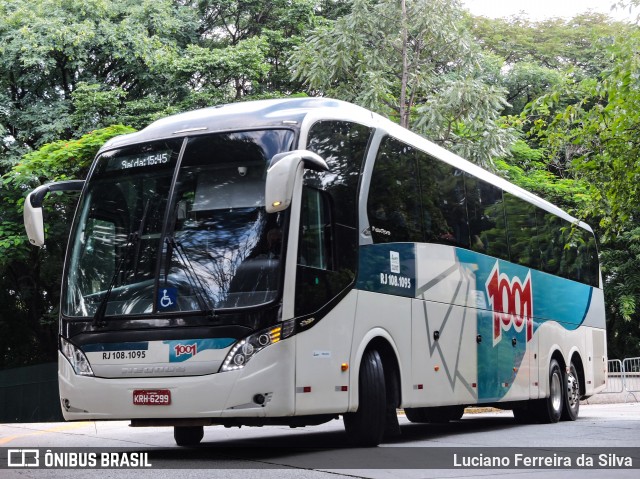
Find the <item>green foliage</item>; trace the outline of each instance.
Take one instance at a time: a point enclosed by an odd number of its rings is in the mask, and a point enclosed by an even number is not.
[[[25,195],[33,188],[48,181],[81,178],[85,177],[90,164],[100,147],[113,136],[133,132],[131,128],[120,126],[112,126],[86,134],[77,140],[61,140],[46,145],[25,155],[13,169],[2,177],[2,191],[0,213],[0,281],[5,285],[0,314],[0,323],[3,333],[0,343],[0,367],[14,366],[52,359],[56,348],[56,328],[62,261],[75,206],[77,195],[67,194],[50,195],[46,200],[45,216],[47,247],[41,250],[31,247],[26,237],[22,220],[22,209]]]
[[[567,81],[574,82],[596,77],[610,65],[611,59],[607,50],[616,37],[632,33],[634,28],[626,23],[614,21],[605,15],[596,13],[585,13],[568,20],[559,18],[536,22],[521,16],[497,19],[481,17],[472,17],[469,22],[473,35],[486,52],[490,52],[500,59],[499,70],[495,76],[495,83],[504,87],[508,91],[506,98],[509,105],[502,114],[519,115],[527,104]]]
[[[484,82],[483,58],[462,24],[463,15],[458,0],[402,0],[400,11],[395,0],[352,0],[350,13],[334,21],[324,23],[310,33],[290,59],[294,76],[306,84],[311,94],[322,94],[350,101],[375,110],[415,130],[481,164],[490,165],[492,157],[506,152],[513,137],[511,129],[498,125],[499,112],[506,106],[502,89]]]
[[[607,306],[609,357],[615,358],[636,357],[640,352],[640,313],[637,308],[640,303],[640,228],[634,228],[609,239],[606,245],[603,245],[601,256],[602,272],[606,283],[605,292],[605,298]]]
[[[510,181],[565,209],[576,214],[581,214],[587,206],[591,200],[588,184],[572,178],[560,178],[550,170],[546,158],[546,152],[542,149],[533,149],[523,140],[517,140],[511,148],[511,156],[494,160],[499,174]]]
[[[22,186],[34,187],[49,181],[58,181],[75,178],[83,178],[86,174],[91,163],[100,147],[109,139],[115,136],[135,132],[132,128],[121,125],[115,125],[88,133],[77,140],[61,140],[44,145],[39,149],[25,155],[20,163],[15,166],[9,174],[5,176],[5,186],[24,187]]]
[[[90,130],[118,122],[117,116],[127,100],[139,99],[149,94],[172,95],[161,80],[163,72],[154,69],[160,59],[182,49],[186,43],[195,40],[196,19],[189,10],[177,7],[171,0],[88,0],[82,3],[63,0],[39,0],[32,2],[1,0],[0,5],[0,71],[0,124],[9,141],[0,142],[0,156],[4,156],[5,162],[14,162],[24,153],[49,142],[80,135]],[[154,110],[163,109],[160,103]]]
[[[470,22],[474,36],[479,39],[482,46],[503,58],[508,65],[529,64],[537,65],[550,71],[560,71],[570,67],[577,68],[580,72],[580,77],[595,76],[610,63],[606,51],[607,46],[611,44],[616,36],[632,31],[633,27],[627,23],[614,21],[605,14],[590,12],[581,14],[570,19],[554,18],[541,21],[534,21],[522,16],[494,19],[483,17],[473,17]]]
[[[192,92],[220,91],[222,95],[218,102],[237,100],[252,95],[281,95],[300,90],[300,84],[292,79],[285,62],[291,50],[303,41],[303,34],[316,23],[316,2],[309,0],[200,0],[185,2],[197,12],[200,19],[198,32],[200,41],[185,52],[179,52],[180,58],[170,59],[169,63],[174,63],[179,78],[187,81]],[[331,15],[340,10],[340,1],[322,1],[319,10]]]
[[[8,333],[0,340],[0,366],[24,364],[53,355],[61,263],[75,200],[72,195],[51,195],[47,200],[47,248],[41,251],[28,246],[22,223],[22,204],[27,191],[48,181],[83,177],[97,149],[111,136],[132,131],[123,124],[138,129],[167,114],[233,101],[304,94],[333,96],[369,107],[478,163],[491,166],[506,178],[593,223],[604,233],[601,252],[609,321],[610,355],[639,355],[638,307],[640,303],[639,222],[640,147],[639,26],[619,23],[597,14],[585,14],[570,20],[555,19],[536,23],[523,18],[493,20],[464,16],[459,0],[87,0],[79,3],[68,0],[0,1],[0,156],[0,328]],[[522,255],[533,254],[522,237]],[[514,130],[524,132],[521,140],[515,141]],[[15,349],[15,338],[19,336],[22,349]],[[640,0],[620,0],[636,5]]]
[[[554,91],[540,98],[531,108],[532,114],[542,114],[549,118],[548,122],[539,121],[536,126],[540,140],[547,143],[555,155],[562,156],[569,162],[575,174],[587,181],[591,189],[592,202],[585,211],[587,215],[601,218],[600,224],[606,233],[616,233],[634,228],[640,212],[637,200],[640,190],[640,166],[632,159],[640,157],[640,140],[636,133],[640,128],[640,89],[637,82],[640,77],[640,64],[636,53],[640,45],[640,31],[620,39],[608,49],[613,63],[599,78],[563,85],[564,90]],[[554,114],[556,105],[567,89],[571,91],[574,102]]]

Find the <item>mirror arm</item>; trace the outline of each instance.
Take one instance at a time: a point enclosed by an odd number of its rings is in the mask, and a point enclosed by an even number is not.
[[[273,157],[268,168],[271,168],[280,161],[285,158],[292,157],[298,157],[303,163],[305,168],[316,171],[328,171],[329,167],[324,159],[319,155],[313,152],[306,150],[295,150],[277,154]]]
[[[32,191],[29,197],[32,208],[41,208],[45,197],[49,192],[62,191],[81,191],[86,180],[70,180],[54,183],[48,183],[37,188]]]
[[[45,197],[49,192],[62,191],[81,191],[85,182],[84,180],[69,180],[60,182],[45,184],[33,190],[27,197],[24,204],[24,224],[30,243],[36,246],[40,247],[44,246],[44,226],[42,206]]]

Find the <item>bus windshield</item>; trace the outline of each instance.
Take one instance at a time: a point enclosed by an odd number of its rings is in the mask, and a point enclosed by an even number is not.
[[[283,226],[283,215],[266,213],[264,205],[264,184],[269,160],[277,153],[291,150],[294,133],[285,129],[207,135],[149,143],[105,152],[97,160],[79,207],[70,245],[63,312],[66,316],[81,317],[208,311],[256,306],[271,302],[277,298],[280,281]]]

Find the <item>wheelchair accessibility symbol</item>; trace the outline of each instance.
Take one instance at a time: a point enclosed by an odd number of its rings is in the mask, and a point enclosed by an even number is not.
[[[159,292],[158,303],[158,310],[166,310],[174,308],[176,306],[177,298],[177,288],[171,287],[161,287]]]

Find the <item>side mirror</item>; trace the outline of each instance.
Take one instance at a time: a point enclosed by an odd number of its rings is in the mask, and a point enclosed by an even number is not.
[[[46,184],[37,188],[30,193],[25,200],[23,212],[25,227],[30,243],[41,248],[44,244],[44,227],[42,205],[45,197],[49,192],[58,191],[81,191],[85,182],[84,180],[70,180],[54,183]]]
[[[294,150],[294,151],[277,154],[272,158],[270,166],[267,171],[265,191],[265,200],[266,210],[269,214],[285,210],[290,206],[292,199],[295,180],[299,169],[305,168],[317,171],[328,171],[329,167],[324,159],[315,153],[305,150]]]

